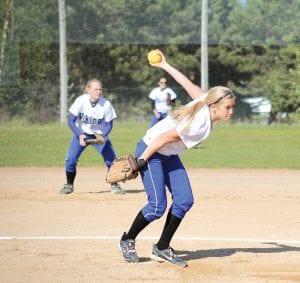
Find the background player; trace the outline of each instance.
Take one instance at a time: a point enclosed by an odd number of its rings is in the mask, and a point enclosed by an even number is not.
[[[108,136],[113,127],[113,120],[117,117],[114,109],[110,102],[102,96],[102,84],[100,80],[92,79],[87,82],[85,89],[84,94],[78,97],[69,109],[68,125],[74,134],[68,149],[65,164],[66,177],[67,182],[60,191],[60,193],[65,194],[72,193],[74,189],[73,185],[75,180],[77,163],[80,156],[87,146],[85,140],[95,138],[94,132],[104,136],[105,140],[104,144],[93,144],[94,148],[101,154],[108,169],[109,169],[116,156],[112,143],[110,141]],[[124,194],[125,192],[117,183],[111,185],[111,192],[118,194]]]
[[[209,90],[207,94],[204,94],[202,89],[193,83],[179,71],[167,63],[162,53],[162,62],[151,66],[156,66],[168,72],[187,92],[193,100],[185,106],[173,111],[165,118],[149,129],[144,137],[138,144],[136,150],[136,155],[140,164],[146,164],[140,171],[144,187],[148,197],[148,202],[138,213],[131,226],[128,231],[123,234],[120,241],[120,249],[125,260],[129,262],[138,262],[139,260],[135,248],[135,240],[138,234],[153,221],[162,217],[167,207],[166,186],[172,196],[172,201],[161,236],[157,243],[153,246],[151,258],[172,263],[183,267],[188,266],[186,262],[175,255],[174,251],[170,246],[171,240],[188,210],[192,207],[194,200],[191,187],[187,173],[178,155],[184,151],[200,143],[208,137],[212,129],[214,123],[220,120],[224,121],[228,121],[231,117],[233,113],[234,101],[234,96],[231,90],[225,87],[215,87]]]
[[[152,120],[150,126],[151,127],[159,121],[165,118],[170,110],[172,109],[172,106],[175,106],[175,101],[177,97],[176,93],[169,87],[167,85],[167,78],[165,77],[161,77],[158,83],[158,87],[155,88],[150,92],[149,97],[152,101],[152,107],[153,115]]]

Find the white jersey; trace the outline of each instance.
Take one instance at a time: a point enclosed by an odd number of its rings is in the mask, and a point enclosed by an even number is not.
[[[169,87],[162,89],[160,87],[156,87],[150,92],[149,97],[151,99],[155,101],[155,108],[158,112],[165,113],[166,113],[171,110],[171,106],[167,104],[168,98],[168,94],[170,95],[170,99],[173,100],[177,98],[177,96],[175,92]]]
[[[146,144],[148,145],[157,137],[163,133],[175,129],[180,137],[180,140],[175,142],[169,143],[165,145],[160,149],[158,151],[159,153],[167,156],[172,155],[180,154],[185,150],[193,147],[200,143],[208,137],[211,131],[212,127],[208,105],[204,105],[196,114],[191,122],[190,126],[187,131],[186,128],[188,122],[184,119],[179,123],[175,121],[169,116],[159,122],[147,131],[143,139]],[[187,104],[190,105],[198,101],[195,100]]]
[[[108,100],[101,96],[98,102],[93,106],[89,98],[89,94],[83,94],[77,98],[70,108],[69,107],[69,112],[75,116],[77,116],[76,125],[83,133],[90,134],[97,133],[102,134],[101,125],[103,121],[107,122],[111,121],[117,117],[114,109],[112,105]]]

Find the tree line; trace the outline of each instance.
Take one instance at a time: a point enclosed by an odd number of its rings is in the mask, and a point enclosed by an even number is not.
[[[69,104],[81,93],[87,80],[96,77],[103,81],[106,96],[112,101],[120,116],[124,119],[149,113],[150,105],[147,96],[163,72],[148,65],[147,52],[154,47],[164,51],[169,62],[180,70],[196,83],[200,85],[201,47],[200,43],[201,19],[201,1],[191,0],[156,0],[150,1],[142,0],[66,1],[68,92]],[[210,0],[208,14],[208,36],[209,86],[222,85],[231,87],[237,95],[240,106],[236,111],[235,118],[240,120],[251,119],[251,111],[242,102],[241,98],[248,96],[267,96],[272,104],[271,122],[276,121],[281,112],[294,117],[300,109],[299,76],[299,47],[300,1],[286,0],[271,1],[257,0],[240,1],[236,0]],[[59,120],[59,46],[58,1],[28,0],[0,0],[0,32],[1,36],[0,53],[0,119],[25,118],[32,122],[45,123]],[[177,104],[186,103],[188,99],[180,86],[170,78],[170,84],[179,95]]]

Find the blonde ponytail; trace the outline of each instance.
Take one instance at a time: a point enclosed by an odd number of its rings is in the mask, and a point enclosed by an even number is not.
[[[196,114],[197,113],[206,105],[209,107],[213,104],[219,103],[223,98],[227,97],[234,98],[234,95],[231,89],[221,86],[218,86],[211,88],[207,93],[203,94],[199,100],[193,104],[189,105],[182,106],[170,112],[169,116],[170,115],[172,119],[178,123],[186,119],[187,125],[184,129],[185,132],[188,132],[190,128],[191,124],[192,121]]]
[[[205,105],[205,101],[201,100],[191,105],[187,105],[179,107],[179,108],[174,110],[170,112],[170,115],[175,121],[179,122],[185,119],[188,121],[193,119],[196,113]]]

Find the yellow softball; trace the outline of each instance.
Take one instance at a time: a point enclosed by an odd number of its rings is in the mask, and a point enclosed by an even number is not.
[[[153,64],[160,63],[162,60],[161,54],[157,51],[155,50],[151,50],[148,54],[148,59],[149,63]]]

